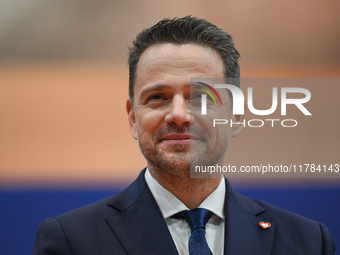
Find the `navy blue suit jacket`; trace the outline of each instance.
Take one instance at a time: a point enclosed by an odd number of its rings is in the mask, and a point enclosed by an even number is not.
[[[145,181],[144,170],[132,184],[120,193],[91,205],[76,209],[57,217],[45,220],[38,228],[34,247],[34,255],[114,255],[168,255],[178,254],[170,233],[152,194]],[[225,234],[224,255],[263,255],[268,254],[283,255],[306,254],[310,255],[335,254],[335,245],[328,228],[324,225],[287,211],[275,207],[263,202],[245,197],[234,192],[226,178],[225,223]],[[263,229],[258,225],[262,221],[271,223],[271,228]]]

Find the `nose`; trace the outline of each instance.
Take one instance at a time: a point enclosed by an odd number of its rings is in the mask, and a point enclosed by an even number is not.
[[[182,95],[175,95],[169,107],[170,108],[165,118],[165,122],[168,124],[174,123],[178,126],[182,126],[183,124],[187,124],[192,125],[194,121],[193,117],[190,113],[190,107],[188,103]]]

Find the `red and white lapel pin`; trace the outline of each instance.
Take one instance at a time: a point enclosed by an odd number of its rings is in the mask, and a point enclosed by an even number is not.
[[[259,226],[264,229],[267,229],[271,227],[271,223],[262,221],[260,223],[259,221]]]

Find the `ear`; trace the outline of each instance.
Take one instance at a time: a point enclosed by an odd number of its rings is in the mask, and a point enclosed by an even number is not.
[[[136,140],[137,138],[137,129],[135,121],[135,112],[134,112],[132,104],[130,99],[128,98],[127,97],[126,105],[126,109],[128,114],[128,118],[130,130],[132,135]]]
[[[232,130],[232,137],[237,137],[242,130],[242,129],[244,126],[245,119],[245,115],[247,107],[247,104],[245,99],[244,106],[244,115],[234,115],[233,118],[233,123],[238,122],[242,124],[233,125]]]

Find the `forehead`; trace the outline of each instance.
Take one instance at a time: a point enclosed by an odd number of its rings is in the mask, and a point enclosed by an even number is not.
[[[143,87],[153,85],[165,85],[169,86],[188,85],[190,84],[190,78],[220,78],[224,77],[223,68],[223,63],[221,58],[215,50],[195,44],[191,44],[177,45],[169,43],[165,44],[159,44],[151,46],[143,53],[138,63],[135,87],[135,92],[138,93]]]

